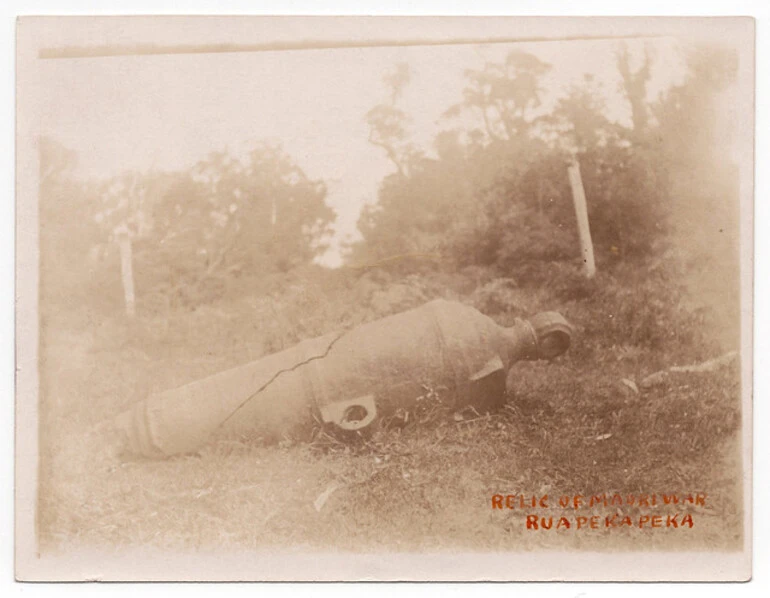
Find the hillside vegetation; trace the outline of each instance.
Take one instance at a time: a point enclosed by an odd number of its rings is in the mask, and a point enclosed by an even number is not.
[[[372,142],[385,150],[395,169],[381,184],[377,203],[365,210],[358,225],[363,238],[349,248],[344,267],[330,271],[312,262],[326,248],[334,215],[324,202],[326,191],[277,146],[258,146],[246,161],[216,153],[186,172],[126,174],[106,182],[80,181],[71,175],[75,156],[52,140],[43,140],[41,160],[41,441],[39,531],[44,547],[53,550],[96,544],[111,550],[138,543],[187,549],[280,546],[351,549],[436,550],[530,550],[542,547],[738,549],[742,543],[741,394],[739,359],[706,370],[647,377],[670,367],[698,364],[739,349],[738,170],[723,154],[713,123],[714,98],[731,82],[736,66],[729,54],[703,49],[691,55],[688,78],[651,103],[645,93],[650,63],[635,64],[621,49],[616,59],[634,122],[626,127],[605,119],[601,91],[590,78],[566,93],[549,114],[539,110],[539,80],[550,67],[531,55],[514,51],[505,62],[468,72],[465,95],[447,111],[447,127],[428,154],[410,142],[408,116],[398,108],[399,89],[409,83],[409,68],[401,67],[388,77],[388,100],[367,113]],[[372,438],[346,443],[323,435],[266,445],[252,439],[219,439],[196,454],[159,461],[110,459],[97,427],[147,395],[238,365],[329,331],[347,329],[440,297],[466,302],[504,325],[543,310],[560,311],[576,328],[571,350],[552,362],[523,362],[510,370],[505,408],[488,415],[452,415],[378,431]],[[579,533],[527,531],[520,511],[490,508],[493,494],[594,496],[603,494],[706,493],[705,505],[682,503],[677,511],[694,515],[692,529],[597,529]],[[584,277],[566,166],[578,160],[586,192],[598,271],[594,279]],[[136,285],[136,316],[125,314],[116,236],[131,237]],[[621,512],[639,518],[640,505],[625,505]],[[471,117],[479,126],[469,129],[451,124]]]

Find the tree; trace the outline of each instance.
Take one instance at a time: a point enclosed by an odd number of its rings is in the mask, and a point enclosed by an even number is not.
[[[39,146],[39,172],[41,185],[49,185],[53,182],[60,183],[65,179],[72,176],[73,171],[77,163],[77,158],[74,151],[65,147],[56,140],[45,136],[38,138]]]
[[[449,118],[455,118],[469,111],[481,116],[486,134],[490,140],[511,140],[528,132],[533,116],[533,112],[540,104],[540,79],[551,67],[531,54],[519,51],[512,51],[502,63],[488,63],[480,70],[468,69],[465,73],[468,84],[463,91],[463,100],[449,108],[444,115]]]
[[[688,50],[686,56],[687,74],[683,82],[667,90],[652,106],[652,119],[655,124],[651,148],[659,157],[669,196],[669,206],[672,236],[682,261],[690,266],[687,272],[688,298],[704,313],[710,314],[711,321],[703,323],[713,328],[727,346],[739,347],[740,289],[740,191],[739,168],[730,152],[732,137],[736,132],[731,110],[727,108],[739,67],[738,56],[730,49],[718,46],[696,46]]]
[[[559,99],[551,112],[537,120],[543,127],[541,131],[554,147],[578,156],[601,146],[617,145],[623,129],[605,116],[607,109],[605,95],[602,88],[592,75],[585,74],[581,84],[574,84],[568,89],[567,94]]]
[[[407,141],[407,128],[409,124],[409,117],[397,105],[405,87],[409,83],[411,75],[408,65],[401,63],[396,66],[392,72],[386,74],[383,78],[389,90],[389,96],[387,101],[374,107],[367,113],[365,118],[370,128],[368,141],[375,146],[382,148],[401,176],[407,176],[412,161],[422,156],[415,146]]]
[[[274,271],[285,271],[311,261],[325,249],[334,213],[325,202],[326,188],[322,182],[310,179],[279,146],[265,144],[255,148],[244,161],[222,152],[214,153],[194,166],[190,171],[173,176],[153,204],[152,219],[155,225],[147,247],[154,263],[167,265],[156,273],[157,285],[163,280],[172,281],[172,290],[189,294],[211,285],[222,285],[232,278],[264,275]]]
[[[366,116],[370,126],[370,142],[383,148],[397,169],[396,175],[388,177],[381,184],[377,204],[365,207],[358,224],[364,240],[353,249],[353,260],[372,261],[397,255],[442,253],[443,258],[468,260],[470,256],[457,254],[456,248],[459,244],[471,251],[469,255],[478,255],[473,239],[487,224],[487,210],[482,199],[484,187],[509,170],[512,161],[520,158],[519,143],[506,143],[494,150],[486,150],[488,141],[508,141],[528,133],[534,110],[539,104],[539,79],[550,67],[528,53],[512,52],[503,63],[488,63],[483,70],[467,70],[468,85],[464,91],[464,101],[447,110],[447,117],[459,116],[466,111],[481,116],[487,135],[477,131],[449,130],[439,133],[434,142],[437,158],[428,158],[407,141],[408,116],[396,106],[410,75],[407,66],[401,65],[385,77],[390,90],[388,102],[374,107]]]
[[[325,202],[326,186],[320,181],[311,179],[278,145],[259,144],[246,158],[237,158],[225,152],[213,153],[188,170],[172,172],[126,172],[101,181],[79,181],[74,174],[74,153],[47,139],[41,146],[41,240],[42,288],[84,294],[96,288],[87,302],[110,311],[122,309],[120,241],[130,240],[138,310],[169,307],[182,304],[195,305],[223,295],[240,279],[247,281],[307,264],[324,251],[330,236],[334,213]],[[254,287],[245,281],[242,290]]]
[[[98,189],[96,185],[79,181],[76,174],[77,158],[75,152],[50,137],[40,137],[39,142],[39,216],[41,313],[68,303],[79,304],[82,298],[92,296],[107,299],[108,289],[113,283],[117,284],[114,299],[119,302],[119,278],[102,287],[96,284],[93,275],[97,257],[93,250],[100,242],[102,234],[100,228],[93,219],[94,209],[98,202]],[[101,295],[94,295],[96,289]]]
[[[580,161],[596,258],[604,267],[647,259],[658,252],[672,227],[671,213],[679,211],[680,226],[704,211],[685,201],[697,194],[706,214],[723,214],[726,205],[719,194],[731,192],[730,168],[711,161],[719,150],[713,123],[715,93],[730,82],[731,61],[714,52],[701,52],[690,59],[691,76],[684,83],[669,90],[658,103],[651,106],[645,95],[652,67],[651,55],[645,52],[641,65],[633,69],[627,48],[620,49],[616,63],[632,113],[633,129],[608,120],[604,89],[590,76],[568,89],[547,114],[539,113],[540,79],[549,67],[531,55],[514,52],[502,63],[489,63],[481,70],[469,70],[462,100],[447,111],[449,117],[472,113],[480,122],[465,129],[443,131],[435,138],[436,157],[411,161],[409,170],[386,178],[380,186],[378,203],[365,209],[358,224],[363,237],[353,256],[369,260],[414,252],[440,252],[444,264],[493,266],[519,280],[534,280],[547,262],[582,262],[576,243],[575,215],[566,167],[575,156]]]
[[[669,89],[651,106],[652,114],[657,125],[657,150],[665,152],[667,157],[673,161],[677,170],[700,164],[701,175],[712,169],[704,164],[717,164],[724,161],[720,159],[724,147],[717,128],[717,105],[718,95],[727,89],[735,80],[738,68],[737,57],[734,53],[718,47],[698,47],[689,51],[686,57],[688,73],[684,82]]]
[[[738,57],[732,51],[716,46],[700,46],[690,50],[686,57],[688,73],[684,81],[668,90],[652,107],[652,113],[657,125],[653,149],[660,157],[670,191],[672,224],[683,251],[692,259],[701,262],[701,272],[712,272],[711,278],[718,282],[719,289],[708,288],[708,292],[719,294],[738,287],[739,209],[739,191],[738,166],[728,151],[734,131],[729,114],[720,102],[729,102],[729,92],[738,72]],[[737,301],[737,294],[723,301],[727,305]],[[726,284],[727,280],[734,280],[734,285]]]
[[[645,48],[641,65],[634,71],[631,67],[631,57],[627,46],[623,43],[616,55],[616,64],[622,79],[622,90],[630,104],[632,117],[633,133],[637,138],[641,138],[646,134],[647,130],[649,109],[647,103],[647,85],[651,76],[652,59],[649,50]]]

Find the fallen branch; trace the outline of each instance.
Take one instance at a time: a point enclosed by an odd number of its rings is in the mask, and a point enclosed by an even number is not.
[[[731,351],[717,358],[712,359],[702,363],[688,366],[672,366],[669,370],[673,372],[697,372],[712,371],[722,366],[730,363],[738,355],[738,351]]]
[[[674,366],[654,373],[644,378],[639,385],[643,388],[649,388],[663,382],[670,373],[701,373],[715,370],[731,363],[738,355],[738,351],[731,351],[719,357],[697,364],[685,366]]]

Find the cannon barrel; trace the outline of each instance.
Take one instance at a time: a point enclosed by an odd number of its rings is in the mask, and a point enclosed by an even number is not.
[[[511,328],[502,327],[470,306],[446,300],[435,300],[419,307],[365,324],[350,330],[306,340],[293,347],[172,390],[148,396],[116,419],[127,451],[149,457],[162,457],[197,451],[215,432],[277,439],[320,421],[348,431],[360,430],[401,408],[408,409],[429,391],[439,389],[460,406],[504,399],[506,374],[513,363],[520,360],[551,359],[567,351],[573,330],[562,316],[554,312],[543,312],[528,320],[517,319]]]

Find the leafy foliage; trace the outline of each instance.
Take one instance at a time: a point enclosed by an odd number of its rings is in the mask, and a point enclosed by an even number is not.
[[[244,274],[263,276],[274,271],[286,271],[308,263],[326,247],[334,213],[325,202],[326,189],[323,182],[312,180],[278,146],[259,145],[243,160],[225,153],[214,153],[188,171],[164,173],[125,173],[100,183],[84,185],[67,176],[66,152],[47,141],[42,158],[49,169],[41,189],[42,222],[52,222],[57,211],[67,210],[67,219],[88,230],[88,234],[60,241],[62,245],[71,244],[61,257],[69,260],[71,271],[82,271],[82,263],[90,264],[93,274],[87,289],[100,288],[98,295],[108,300],[113,308],[121,299],[115,238],[126,234],[133,243],[133,264],[140,306],[151,309],[178,304],[194,306],[220,295]]]
[[[580,263],[572,194],[566,168],[575,160],[580,166],[597,260],[602,267],[651,256],[677,223],[684,206],[688,213],[702,213],[711,200],[721,215],[728,204],[714,191],[705,199],[706,186],[726,191],[732,183],[723,166],[699,152],[698,147],[718,148],[707,126],[703,131],[696,123],[712,120],[706,112],[716,92],[730,80],[731,60],[720,54],[693,54],[690,78],[653,104],[647,100],[646,87],[650,77],[651,57],[646,52],[641,65],[634,69],[628,50],[622,47],[616,58],[631,116],[631,128],[609,121],[602,88],[590,75],[568,89],[548,112],[539,111],[541,80],[550,67],[532,55],[514,51],[501,63],[488,63],[483,69],[467,71],[463,100],[446,111],[449,118],[475,114],[478,124],[445,131],[435,137],[435,158],[421,156],[382,183],[377,204],[365,208],[358,225],[364,240],[352,251],[353,261],[371,261],[412,253],[439,253],[446,266],[494,265],[520,282],[548,262]],[[689,181],[688,172],[709,172],[699,194],[671,185],[672,174]],[[402,144],[406,130],[392,126]],[[708,60],[717,65],[716,73],[703,66]]]
[[[495,140],[510,140],[527,132],[530,125],[533,110],[540,105],[540,79],[550,69],[550,65],[544,63],[533,55],[525,52],[515,51],[509,54],[503,63],[487,63],[482,70],[469,69],[465,72],[468,84],[463,93],[463,101],[449,108],[445,114],[448,117],[456,117],[467,111],[480,115],[484,124],[484,130],[489,138]]]

